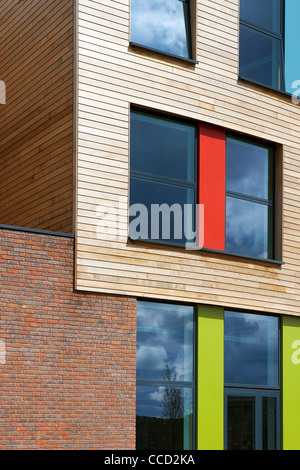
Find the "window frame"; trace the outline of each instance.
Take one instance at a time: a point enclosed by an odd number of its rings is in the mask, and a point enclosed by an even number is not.
[[[129,120],[134,113],[155,118],[188,125],[194,128],[195,132],[193,147],[193,166],[194,178],[193,182],[175,179],[167,176],[154,176],[150,173],[134,170],[132,164],[132,128],[130,128],[130,140],[129,144],[130,154],[129,160],[130,164],[129,171],[129,194],[132,186],[132,178],[152,183],[171,184],[174,189],[176,186],[193,191],[192,204],[194,204],[193,218],[195,222],[195,229],[198,224],[197,217],[197,207],[205,202],[200,194],[200,185],[206,170],[202,171],[203,153],[203,137],[200,130],[206,127],[217,130],[221,130],[224,136],[218,137],[218,141],[223,139],[225,143],[224,148],[218,148],[217,152],[221,154],[220,165],[221,167],[224,154],[225,164],[224,187],[216,198],[220,207],[218,209],[224,211],[224,247],[213,246],[215,239],[211,246],[207,246],[186,245],[184,237],[174,241],[169,239],[153,238],[148,234],[148,238],[133,237],[128,233],[128,241],[134,243],[148,243],[173,247],[184,248],[207,252],[215,253],[242,258],[246,260],[256,260],[261,262],[280,266],[284,264],[282,246],[282,233],[283,223],[282,219],[283,207],[282,179],[283,175],[283,148],[281,144],[274,143],[252,136],[240,133],[203,122],[161,111],[157,111],[133,104],[130,108]],[[268,149],[272,163],[272,171],[269,175],[269,181],[272,186],[272,199],[249,197],[249,201],[258,203],[271,208],[268,225],[268,257],[258,257],[245,253],[226,250],[226,197],[231,195],[226,188],[226,157],[227,149],[226,142],[227,138],[232,138],[264,148]],[[209,144],[210,148],[205,150],[209,158],[209,152],[215,152],[214,144]],[[248,200],[247,196],[240,194],[240,200]],[[139,201],[133,201],[129,195],[129,206]],[[223,227],[219,228],[219,232],[223,231]],[[239,197],[239,192],[234,195]],[[218,199],[224,198],[223,202]]]
[[[281,394],[279,390],[257,389],[253,388],[245,389],[237,387],[225,387],[224,392],[224,450],[228,450],[228,397],[249,397],[254,398],[254,424],[253,428],[254,434],[254,450],[263,450],[263,434],[262,430],[263,418],[263,398],[275,398],[276,402],[276,419],[275,430],[276,434],[275,438],[276,446],[276,450],[281,450]]]
[[[282,356],[281,325],[280,316],[272,314],[232,309],[224,309],[224,346],[225,344],[225,322],[226,312],[231,313],[241,313],[247,315],[260,315],[263,317],[269,317],[276,318],[278,322],[278,333],[277,337],[278,351],[277,365],[278,373],[278,385],[265,385],[241,383],[231,383],[225,382],[225,369],[224,372],[224,449],[228,450],[228,396],[235,396],[254,397],[255,401],[255,406],[254,410],[255,416],[254,430],[255,446],[255,450],[262,450],[262,433],[260,425],[262,426],[262,398],[276,397],[276,447],[279,451],[282,445],[281,440],[281,425],[282,419],[281,414],[282,392],[282,372],[281,368]],[[224,365],[225,363],[225,350],[224,352]],[[259,405],[257,410],[257,401]],[[261,418],[260,422],[258,418]]]
[[[142,44],[141,42],[137,42],[133,40],[131,40],[132,36],[131,24],[132,18],[131,3],[130,6],[130,39],[129,43],[131,47],[143,50],[143,49],[151,51],[162,56],[170,57],[172,58],[181,60],[181,61],[193,64],[198,64],[198,61],[193,58],[194,54],[193,41],[192,26],[192,22],[191,11],[192,13],[191,2],[193,0],[177,0],[183,3],[187,4],[187,14],[188,22],[185,21],[186,25],[186,41],[187,45],[188,57],[184,56],[165,51],[161,49]]]
[[[240,135],[233,132],[226,132],[226,165],[227,163],[227,139],[229,138],[261,147],[262,148],[268,149],[270,158],[271,158],[272,162],[271,174],[269,175],[272,180],[271,182],[272,186],[272,199],[266,199],[254,196],[246,195],[242,193],[231,191],[227,189],[227,183],[226,181],[225,198],[225,253],[243,257],[247,257],[253,259],[259,259],[269,261],[275,261],[276,255],[275,244],[276,246],[276,232],[275,228],[276,224],[276,173],[276,149],[274,144],[263,142],[257,139]],[[226,250],[226,211],[227,197],[235,198],[239,200],[251,202],[256,204],[260,204],[267,207],[271,207],[271,223],[268,224],[269,233],[268,234],[268,257],[266,258],[253,257],[244,253],[239,253],[231,252]]]
[[[196,414],[197,406],[196,399],[197,401],[196,378],[197,366],[196,361],[197,355],[197,351],[196,318],[196,306],[192,304],[181,304],[177,302],[169,302],[153,299],[154,300],[137,299],[137,316],[138,314],[138,303],[159,304],[167,306],[170,305],[178,305],[187,306],[193,309],[193,317],[192,321],[193,327],[193,333],[192,337],[193,343],[193,367],[192,371],[193,381],[185,381],[181,380],[176,381],[159,379],[146,379],[136,378],[136,387],[140,386],[167,387],[181,389],[187,388],[191,390],[193,402],[192,432],[192,440],[191,438],[192,446],[192,450],[196,450],[196,421],[197,417]],[[138,324],[137,326],[137,335],[138,333]],[[136,433],[136,439],[137,437],[137,431]]]
[[[281,95],[287,95],[285,96],[290,97],[294,94],[286,90],[286,75],[285,40],[285,0],[280,0],[280,33],[273,32],[266,29],[249,21],[242,19],[241,14],[241,9],[240,7],[239,22],[239,36],[240,34],[240,29],[241,25],[253,31],[256,31],[266,36],[280,41],[280,62],[281,76],[282,80],[281,87],[274,87],[266,84],[258,80],[250,78],[245,74],[241,73],[241,56],[240,43],[239,46],[239,70],[238,75],[240,80],[254,84],[270,90],[280,94]]]
[[[129,185],[129,194],[131,193],[132,181],[133,178],[141,181],[169,185],[173,187],[179,187],[184,189],[193,191],[193,214],[192,214],[195,225],[196,223],[196,210],[198,186],[198,159],[197,150],[198,146],[197,129],[197,124],[193,121],[175,116],[158,112],[154,112],[135,107],[130,108],[130,121],[132,114],[139,114],[159,120],[167,120],[176,123],[185,125],[194,128],[194,149],[192,157],[193,161],[193,167],[194,181],[190,182],[171,177],[154,175],[150,173],[136,170],[133,170],[131,162],[132,158],[132,152],[130,144],[130,161],[129,168],[130,166]],[[184,248],[185,244],[184,239],[182,242],[178,241],[178,242],[160,238],[158,239],[151,239],[151,233],[148,232],[149,238],[147,239],[139,239],[135,241],[151,243]],[[129,197],[129,203],[131,206],[131,197]],[[131,142],[132,137],[130,137]]]
[[[281,336],[282,338],[281,329],[281,325],[280,316],[274,314],[262,313],[258,311],[251,311],[239,310],[232,308],[224,308],[224,339],[225,337],[225,318],[227,313],[235,313],[238,315],[239,313],[247,315],[259,315],[262,317],[267,317],[276,318],[278,322],[278,334],[277,338],[278,350],[278,361],[277,365],[278,375],[278,385],[274,385],[270,386],[266,385],[260,385],[256,384],[254,385],[247,383],[238,383],[240,384],[235,383],[225,382],[225,373],[224,376],[224,387],[233,388],[255,389],[268,390],[280,391],[281,389],[282,378],[281,369]],[[224,363],[225,361],[225,353],[224,355]]]

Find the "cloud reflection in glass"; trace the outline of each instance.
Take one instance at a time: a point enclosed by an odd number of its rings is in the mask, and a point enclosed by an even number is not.
[[[272,237],[273,225],[274,159],[273,150],[271,146],[256,143],[232,137],[227,137],[226,146],[226,252],[259,258],[273,258],[273,248]]]
[[[193,307],[181,305],[176,305],[155,303],[139,302],[138,313],[137,338],[137,379],[164,380],[167,365],[170,369],[173,376],[172,380],[179,381],[193,381]]]
[[[225,361],[224,365],[225,383],[230,384],[266,386],[279,386],[279,351],[278,347],[279,329],[278,317],[226,311],[225,315],[224,332],[225,336],[224,345],[224,357]]]
[[[189,21],[188,2],[179,0],[131,0],[131,41],[140,45],[185,58],[191,58],[189,35]]]

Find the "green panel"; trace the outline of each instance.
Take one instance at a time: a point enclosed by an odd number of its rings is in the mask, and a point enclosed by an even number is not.
[[[223,450],[223,425],[224,375],[224,309],[219,307],[207,306],[198,306],[197,315],[197,412],[197,450]]]
[[[283,450],[300,450],[300,434],[299,430],[300,416],[300,318],[283,316],[282,321],[282,428]]]

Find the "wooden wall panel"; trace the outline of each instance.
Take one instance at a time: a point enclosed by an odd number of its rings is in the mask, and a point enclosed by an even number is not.
[[[6,105],[0,106],[0,199],[0,224],[20,226],[69,233],[73,231],[73,78],[74,71],[73,12],[73,0],[35,0],[23,2],[16,0],[3,0],[0,7],[0,79],[5,82],[7,92]]]
[[[299,207],[300,193],[298,186],[300,175],[300,106],[294,105],[291,98],[238,80],[238,44],[239,0],[205,0],[197,2],[196,31],[196,65],[188,64],[148,51],[130,47],[130,22],[129,0],[108,1],[104,0],[78,0],[78,136],[76,249],[76,285],[78,289],[208,304],[267,312],[300,315],[299,275],[300,271],[300,214]],[[223,127],[230,130],[276,143],[282,150],[283,185],[282,216],[283,243],[282,248],[284,265],[279,265],[203,251],[198,252],[152,244],[133,243],[128,240],[128,223],[127,216],[129,180],[129,112],[131,104],[168,113]],[[115,237],[113,231],[115,220],[110,221],[111,234],[101,231],[101,210],[106,207],[119,209]]]

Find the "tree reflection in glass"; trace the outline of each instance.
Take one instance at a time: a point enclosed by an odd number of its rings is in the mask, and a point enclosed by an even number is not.
[[[193,441],[194,366],[193,361],[193,307],[187,306],[145,302],[139,302],[137,320],[137,398],[136,402],[137,418],[137,449],[175,450],[192,449]]]

